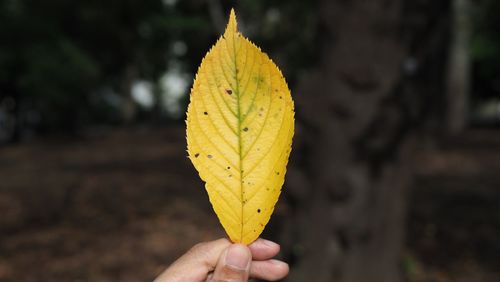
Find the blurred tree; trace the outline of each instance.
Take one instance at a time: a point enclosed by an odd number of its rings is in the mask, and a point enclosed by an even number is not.
[[[323,0],[317,7],[319,45],[317,51],[320,57],[313,68],[300,79],[295,92],[297,119],[297,134],[286,186],[287,199],[292,208],[292,216],[287,216],[281,240],[294,260],[290,281],[322,281],[355,282],[361,281],[388,282],[403,281],[402,261],[407,191],[411,178],[412,159],[420,132],[442,130],[446,53],[448,49],[450,14],[449,1],[434,1],[388,0],[361,1]]]
[[[452,12],[454,22],[452,30],[452,40],[450,46],[450,56],[448,65],[447,92],[447,129],[450,134],[456,134],[462,132],[467,124],[466,120],[468,116],[468,107],[470,87],[470,75],[471,71],[470,62],[470,35],[472,27],[470,16],[471,16],[471,4],[469,0],[452,0],[453,14]]]

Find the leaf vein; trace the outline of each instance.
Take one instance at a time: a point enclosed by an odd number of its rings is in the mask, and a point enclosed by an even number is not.
[[[202,132],[205,137],[208,141],[222,157],[224,160],[228,162],[231,166],[235,167],[235,165],[222,153],[220,148],[217,147],[209,137],[207,133],[199,126],[200,130],[198,131]],[[200,121],[196,109],[194,109],[192,110],[196,113],[194,115],[197,121],[197,124],[201,124],[198,122]],[[196,141],[196,134],[192,134],[192,135]],[[195,142],[198,144],[198,147],[203,148],[199,144],[199,142]],[[220,165],[216,163],[216,164],[220,166]],[[221,139],[225,140],[224,138]]]
[[[271,111],[271,106],[270,106],[269,106],[267,112],[266,110],[266,115],[262,126],[258,134],[251,144],[246,152],[243,157],[244,160],[248,154],[251,150],[255,144],[261,136],[263,131],[266,126],[267,121]],[[273,104],[272,103],[272,96],[269,90],[269,105]],[[269,87],[270,85],[269,89],[273,89],[272,88],[271,73],[270,71],[269,71],[270,82]],[[283,122],[283,120],[281,125],[282,127]],[[248,174],[249,173],[245,174],[248,175]],[[280,129],[281,131],[281,126]],[[275,140],[276,141],[277,137]]]

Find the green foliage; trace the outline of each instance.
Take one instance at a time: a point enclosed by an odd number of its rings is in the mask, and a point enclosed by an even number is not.
[[[127,95],[127,82],[136,79],[144,79],[156,81],[165,70],[171,55],[167,51],[172,41],[177,39],[185,33],[203,29],[207,24],[197,16],[185,16],[181,4],[176,7],[165,5],[160,1],[101,1],[93,0],[76,2],[61,0],[38,1],[18,0],[0,1],[0,33],[5,40],[0,45],[0,101],[7,96],[14,97],[17,103],[22,103],[22,110],[38,113],[41,118],[39,127],[47,129],[73,129],[90,122],[106,122],[106,120],[92,120],[108,115],[95,113],[100,110],[108,111],[116,108],[93,104],[91,98],[102,88],[109,88],[120,95]],[[100,102],[106,100],[98,97]]]
[[[473,35],[471,45],[471,52],[472,58],[475,64],[475,70],[480,87],[479,87],[481,92],[489,91],[487,85],[495,80],[499,79],[500,67],[500,33],[498,32],[500,29],[500,19],[498,16],[498,11],[500,11],[500,2],[495,0],[482,0],[474,11],[473,17],[474,23]]]
[[[59,0],[36,1],[22,0],[0,0],[0,33],[3,39],[0,43],[0,105],[3,98],[12,96],[23,113],[36,113],[40,118],[35,126],[45,130],[70,130],[93,123],[114,123],[119,119],[121,108],[109,102],[110,98],[105,96],[111,93],[123,101],[128,98],[131,82],[138,79],[157,82],[175,60],[184,72],[194,74],[207,46],[214,42],[219,33],[215,26],[216,22],[209,6],[218,1],[184,0],[180,1],[98,0],[75,1]],[[316,1],[254,1],[247,0],[238,2],[222,0],[217,8],[224,15],[233,5],[241,11],[243,27],[248,27],[248,34],[273,55],[293,84],[295,74],[317,53],[313,46],[317,21],[313,14],[304,11],[311,9]],[[187,52],[180,54],[172,51],[174,42],[182,42],[187,48]]]

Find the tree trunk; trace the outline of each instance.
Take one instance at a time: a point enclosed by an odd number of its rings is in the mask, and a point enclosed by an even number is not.
[[[471,6],[468,0],[453,0],[453,9],[454,25],[452,37],[452,41],[450,45],[450,57],[448,65],[448,80],[447,97],[448,101],[447,120],[447,125],[448,133],[452,135],[459,133],[465,128],[467,115],[468,93],[470,89],[470,65],[469,46],[471,27],[469,16]]]
[[[319,3],[321,58],[314,70],[300,81],[295,93],[297,116],[297,136],[295,140],[293,157],[286,184],[286,197],[293,211],[284,227],[282,241],[292,260],[292,271],[288,281],[385,282],[402,281],[401,258],[403,248],[407,189],[411,176],[416,135],[412,128],[415,119],[428,108],[421,92],[410,88],[409,77],[418,72],[418,66],[430,56],[420,48],[410,46],[415,40],[407,29],[406,4],[414,2],[399,0],[382,0],[360,1],[324,0]],[[438,28],[430,24],[426,9],[418,10],[416,22],[434,34]],[[432,35],[420,39],[432,42]]]

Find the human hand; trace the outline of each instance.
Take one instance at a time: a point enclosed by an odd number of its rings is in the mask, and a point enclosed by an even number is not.
[[[235,282],[239,282],[248,281],[249,277],[271,281],[275,281],[284,278],[288,273],[289,269],[286,263],[278,260],[270,259],[278,253],[280,248],[278,244],[264,239],[259,239],[248,246],[241,244],[233,244],[226,239],[220,239],[214,241],[197,244],[165,270],[154,282],[202,282],[209,281],[214,282],[218,281]]]

